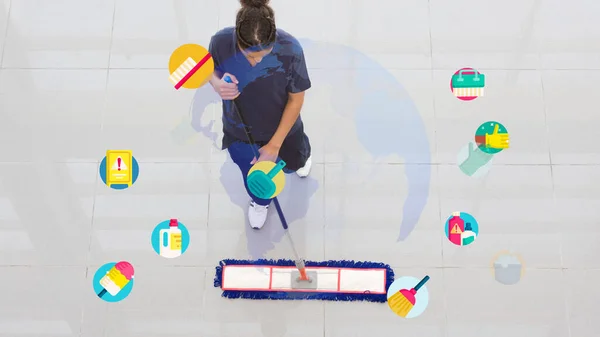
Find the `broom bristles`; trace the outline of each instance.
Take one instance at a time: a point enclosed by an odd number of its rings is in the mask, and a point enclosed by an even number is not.
[[[393,311],[400,316],[405,318],[412,309],[414,305],[402,292],[398,292],[391,296],[388,300],[388,304]]]

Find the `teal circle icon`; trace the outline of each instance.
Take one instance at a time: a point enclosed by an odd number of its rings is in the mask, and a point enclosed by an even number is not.
[[[116,157],[117,160],[111,160],[110,169],[107,169],[107,157],[104,157],[101,162],[99,169],[100,177],[104,184],[114,189],[119,190],[127,189],[137,181],[139,174],[139,165],[135,157],[131,156],[129,165],[127,165],[126,161]]]
[[[425,284],[429,279],[428,275],[421,279],[405,276],[397,279],[389,286],[387,293],[388,305],[393,312],[402,317],[407,318],[414,318],[419,316],[427,309],[429,302],[429,293]],[[407,304],[414,301],[412,308]]]
[[[489,121],[480,125],[475,134],[475,141],[479,149],[480,150],[488,154],[496,154],[509,147],[510,139],[507,129],[500,123],[493,121]]]
[[[134,271],[133,266],[128,262],[122,261],[117,263],[113,262],[105,264],[98,269],[94,275],[93,280],[93,288],[96,295],[101,299],[107,302],[118,302],[123,300],[128,297],[132,290],[134,283]]]
[[[445,221],[445,234],[449,241],[458,246],[466,246],[471,244],[475,241],[479,234],[479,227],[475,218],[470,214],[463,212],[455,212]]]
[[[154,229],[151,235],[151,243],[154,250],[157,254],[165,258],[176,258],[185,253],[189,246],[190,240],[190,235],[188,230],[184,224],[175,219],[171,219],[159,223]]]

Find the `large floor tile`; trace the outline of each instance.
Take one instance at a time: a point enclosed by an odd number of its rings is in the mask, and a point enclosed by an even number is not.
[[[204,335],[205,328],[202,323],[202,308],[205,298],[205,276],[207,272],[212,273],[212,271],[197,267],[145,266],[137,266],[133,260],[135,271],[134,286],[129,296],[120,302],[116,303],[107,303],[98,298],[94,292],[91,284],[95,272],[99,266],[94,265],[89,268],[85,292],[83,297],[84,309],[82,327],[82,335],[87,337],[104,336],[161,336],[168,335],[185,336]]]
[[[589,270],[585,271],[575,270],[567,270],[565,272],[568,309],[571,336],[575,336],[590,337],[594,336],[600,325],[597,319],[598,311],[598,301],[600,301],[600,292],[596,286],[600,280],[600,270]]]
[[[3,293],[3,299],[0,303],[0,336],[5,337],[15,336],[34,337],[40,336],[57,337],[76,337],[80,334],[82,310],[82,303],[81,299],[85,289],[85,267],[12,267],[0,267],[0,276],[3,286],[10,290]]]
[[[405,238],[415,228],[426,230],[437,228],[439,221],[439,205],[436,190],[438,185],[437,170],[436,166],[424,165],[359,164],[327,164],[325,171],[325,202],[327,226],[331,228],[361,228],[392,230],[400,231]]]
[[[331,19],[324,20],[326,27],[323,32],[323,40],[330,43],[339,43],[350,46],[369,56],[388,69],[428,69],[431,65],[431,55],[428,10],[428,2],[417,0],[399,1],[381,1],[374,7],[370,1],[362,0],[331,0],[322,2],[327,4],[326,11]],[[360,62],[360,58],[354,58],[349,65],[360,68],[372,68],[371,65]],[[330,58],[326,68],[340,68],[345,62],[339,63]]]
[[[108,67],[111,40],[114,6],[114,0],[92,0],[84,2],[76,0],[68,0],[57,2],[51,2],[40,0],[19,0],[12,1],[7,36],[2,67],[7,68],[104,68]]]
[[[435,161],[434,147],[435,131],[434,125],[433,96],[425,88],[431,85],[431,71],[397,71],[381,69],[329,70],[320,69],[311,71],[318,94],[313,97],[319,113],[315,118],[320,126],[324,143],[325,161],[329,163],[350,162],[385,162],[415,164],[429,164]]]
[[[431,38],[434,69],[472,67],[499,69],[537,69],[540,62],[536,45],[539,39],[535,33],[534,19],[539,7],[536,0],[512,0],[500,3],[485,2],[474,0],[460,0],[451,2],[440,0],[431,0],[430,5],[431,19]]]
[[[600,268],[600,263],[596,257],[599,253],[600,231],[598,224],[600,200],[598,196],[600,191],[598,180],[600,170],[599,166],[553,166],[553,177],[557,202],[557,219],[563,223],[562,230],[562,250],[564,266],[570,268]]]
[[[326,222],[325,253],[327,259],[346,259],[379,261],[401,266],[441,266],[441,237],[439,211],[439,202],[437,196],[437,168],[424,165],[405,166],[397,165],[327,164],[325,170],[325,214]]]
[[[600,14],[600,4],[592,0],[578,0],[567,6],[561,0],[538,0],[539,6],[536,17],[536,30],[539,35],[539,50],[542,68],[547,69],[600,69],[600,49],[597,43],[600,33],[600,28],[597,19]]]
[[[462,101],[454,97],[449,87],[449,83],[454,72],[464,66],[458,66],[456,70],[446,71],[434,71],[436,131],[436,146],[439,160],[443,163],[456,163],[459,150],[471,142],[475,142],[475,133],[480,125],[489,121],[495,121],[504,125],[508,130],[510,137],[510,147],[494,156],[493,161],[497,164],[550,164],[549,149],[541,76],[538,71],[518,70],[496,70],[478,69],[486,78],[485,96],[480,97],[473,101]]]
[[[550,166],[498,166],[493,167],[486,179],[472,180],[454,166],[440,166],[440,191],[442,220],[439,225],[440,232],[444,230],[444,222],[456,211],[469,213],[478,221],[479,234],[475,242],[467,247],[456,246],[444,239],[444,261],[446,266],[470,266],[485,267],[489,266],[493,257],[500,251],[513,250],[521,254],[530,266],[549,268],[547,267],[561,267],[560,250],[560,236],[563,222],[556,219]]]
[[[441,337],[446,335],[445,322],[443,275],[441,269],[408,268],[398,268],[394,267],[396,278],[404,276],[421,278],[425,275],[429,275],[431,279],[427,284],[429,295],[429,303],[423,315],[410,319],[405,319],[398,316],[393,312],[386,303],[374,303],[356,302],[352,303],[336,302],[329,302],[325,304],[326,337],[364,336],[375,335],[384,335],[392,332],[399,335],[431,337]],[[361,322],[358,324],[349,324],[349,322]]]
[[[210,158],[211,141],[205,137],[195,137],[188,142],[180,143],[173,136],[173,132],[178,132],[177,127],[185,116],[189,116],[192,103],[193,92],[177,91],[172,88],[168,79],[168,74],[161,70],[111,70],[108,78],[106,110],[103,116],[102,143],[103,149],[120,148],[132,149],[137,160],[141,162],[208,162]]]
[[[66,163],[46,164],[24,164],[13,163],[0,165],[0,265],[85,265],[89,244],[93,204],[97,172],[97,164]]]
[[[556,164],[600,164],[600,154],[594,143],[594,137],[596,133],[595,125],[600,122],[600,118],[594,108],[596,101],[596,88],[600,75],[600,70],[562,70],[558,71],[543,71],[543,77],[552,162]]]
[[[5,146],[0,161],[7,162],[37,161],[54,162],[83,161],[95,163],[94,153],[98,151],[102,111],[104,107],[106,80],[106,70],[14,70],[4,69],[0,78],[0,139],[3,144],[12,144],[12,146]]]
[[[193,265],[206,265],[207,244],[206,240],[209,196],[209,167],[202,164],[140,163],[140,173],[138,181],[127,190],[113,190],[99,181],[95,201],[90,263],[101,264],[109,261],[122,260],[135,261],[139,264],[152,265],[160,264]],[[184,224],[190,233],[190,246],[183,256],[173,260],[163,258],[156,254],[152,248],[150,238],[155,225],[175,217]]]
[[[205,332],[202,336],[219,337],[256,337],[260,336],[271,337],[287,336],[292,337],[323,337],[324,325],[324,305],[322,301],[282,300],[263,300],[229,299],[221,297],[222,289],[211,287],[215,275],[213,268],[213,273],[207,270],[205,299],[203,307],[203,317]]]
[[[116,0],[115,18],[113,31],[110,64],[111,68],[152,68],[163,69],[167,77],[168,61],[171,53],[180,45],[191,43],[199,44],[208,48],[211,36],[217,31],[218,23],[217,0],[179,0],[168,2],[151,2],[140,0]],[[139,15],[142,7],[144,15]]]
[[[446,311],[448,326],[448,336],[454,337],[465,336],[490,336],[495,337],[508,336],[557,337],[569,336],[565,299],[565,283],[561,270],[530,270],[517,285],[505,286],[495,281],[487,267],[486,269],[444,269],[446,304]]]

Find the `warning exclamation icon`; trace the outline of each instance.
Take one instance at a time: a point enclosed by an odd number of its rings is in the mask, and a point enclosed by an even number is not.
[[[458,225],[459,224],[455,224],[453,228],[452,229],[451,234],[461,234],[462,232]]]
[[[123,161],[121,157],[118,157],[116,161],[114,163],[112,167],[113,170],[117,170],[119,171],[123,170],[127,170],[127,167]]]

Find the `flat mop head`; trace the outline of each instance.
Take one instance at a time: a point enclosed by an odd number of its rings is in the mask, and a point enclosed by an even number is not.
[[[327,261],[323,262],[305,261],[306,271],[310,281],[301,280],[294,261],[290,260],[231,260],[227,259],[221,261],[216,270],[214,286],[223,289],[223,297],[230,298],[292,300],[365,301],[384,303],[387,301],[387,291],[394,280],[394,273],[390,266],[384,263],[345,261]]]

